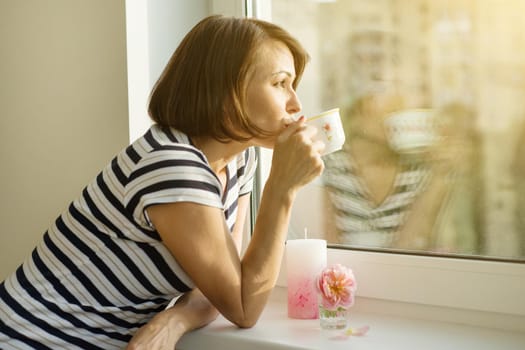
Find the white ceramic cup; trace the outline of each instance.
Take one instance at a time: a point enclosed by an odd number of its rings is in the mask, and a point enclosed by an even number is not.
[[[345,135],[339,112],[339,108],[335,108],[321,113],[317,115],[307,118],[306,123],[316,127],[318,131],[314,138],[316,141],[319,140],[325,144],[325,148],[322,155],[325,155],[341,149],[345,141]]]
[[[434,114],[432,109],[407,109],[390,114],[385,120],[385,125],[389,143],[392,148],[399,153],[418,153],[423,152],[436,142],[437,138],[434,121]]]

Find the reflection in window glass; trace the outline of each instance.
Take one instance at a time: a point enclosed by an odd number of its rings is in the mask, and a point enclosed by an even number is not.
[[[326,237],[329,242],[357,247],[429,251],[438,253],[498,257],[523,260],[525,254],[525,23],[520,15],[525,12],[525,2],[518,0],[499,2],[487,0],[377,0],[316,1],[312,0],[273,0],[272,5],[272,20],[286,28],[306,46],[312,58],[298,90],[306,116],[336,107],[340,107],[347,140],[343,149],[325,157],[326,170],[322,178],[302,191],[294,209],[290,235],[302,235],[305,226],[312,236]]]

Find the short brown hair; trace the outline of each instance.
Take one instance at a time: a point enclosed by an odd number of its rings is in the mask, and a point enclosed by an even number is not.
[[[257,49],[267,40],[274,40],[284,43],[293,55],[296,77],[293,86],[297,86],[309,57],[302,45],[281,27],[265,21],[248,18],[237,18],[214,15],[201,20],[185,37],[177,48],[153,89],[151,93],[148,112],[153,121],[162,126],[175,128],[190,136],[208,136],[224,142],[230,140],[245,141],[255,136],[270,134],[255,126],[247,117],[244,111],[246,80],[255,59]]]

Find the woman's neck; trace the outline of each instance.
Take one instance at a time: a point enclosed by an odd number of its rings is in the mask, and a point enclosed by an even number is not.
[[[221,173],[230,162],[240,153],[247,147],[247,146],[235,141],[230,141],[226,143],[220,142],[212,138],[204,137],[192,137],[192,143],[200,150],[204,153],[212,170],[217,174]]]

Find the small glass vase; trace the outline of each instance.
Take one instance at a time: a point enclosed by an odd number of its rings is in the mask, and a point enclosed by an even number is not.
[[[348,310],[345,308],[340,306],[335,309],[330,310],[326,308],[319,304],[319,313],[320,325],[322,329],[333,330],[338,329],[342,329],[346,328],[347,324],[347,316]]]

